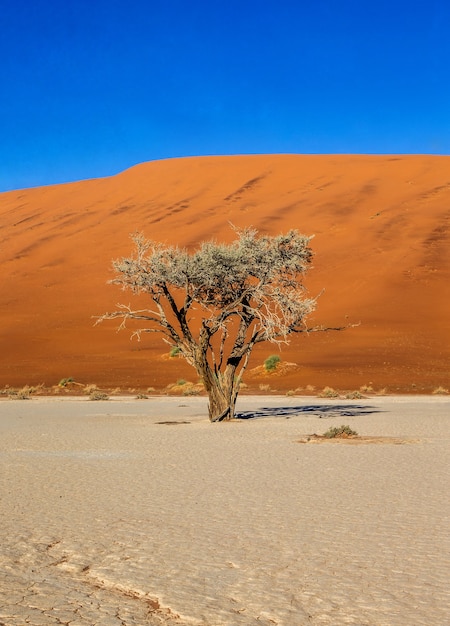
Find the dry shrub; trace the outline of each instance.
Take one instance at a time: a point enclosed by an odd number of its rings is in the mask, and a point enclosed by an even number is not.
[[[323,434],[323,437],[328,438],[343,438],[357,436],[358,433],[350,428],[350,426],[346,425],[342,425],[339,427],[332,427]]]
[[[41,385],[33,386],[26,385],[19,389],[12,389],[8,387],[1,392],[4,395],[8,395],[12,399],[26,400],[31,398],[32,395],[41,392],[44,388],[44,384],[39,384]]]
[[[447,395],[449,394],[449,390],[441,386],[440,386],[436,388],[432,391],[433,395]]]
[[[30,388],[31,387],[25,386],[23,388],[16,390],[10,390],[9,396],[11,399],[26,400],[31,399],[31,395]]]
[[[339,393],[334,389],[328,386],[324,388],[320,394],[318,394],[318,397],[323,398],[335,398],[339,397]]]
[[[98,391],[93,391],[89,396],[89,400],[94,401],[104,401],[109,400],[109,396],[105,393],[97,390]]]
[[[193,385],[185,385],[183,391],[183,396],[196,396],[200,394],[202,389],[197,386]]]
[[[86,395],[90,395],[97,391],[98,389],[97,385],[93,384],[89,384],[84,386],[83,390]]]
[[[187,381],[183,379],[179,379],[176,383],[169,384],[165,389],[171,394],[177,395],[190,396],[199,395],[203,390],[204,392],[204,387],[202,383],[194,383]]]
[[[351,392],[346,393],[345,398],[348,399],[363,399],[366,397],[359,391],[356,390]]]

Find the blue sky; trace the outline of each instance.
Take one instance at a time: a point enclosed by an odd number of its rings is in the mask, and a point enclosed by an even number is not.
[[[0,16],[0,191],[112,175],[142,161],[193,155],[273,153],[411,153],[450,154],[450,2],[446,0],[126,0],[2,0]]]

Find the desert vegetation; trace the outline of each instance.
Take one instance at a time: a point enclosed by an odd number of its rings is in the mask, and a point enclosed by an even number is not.
[[[74,384],[75,382],[74,378],[70,377],[65,377],[67,378],[63,378],[59,381],[58,386],[64,388],[71,384]]]
[[[344,438],[357,436],[358,433],[352,429],[347,425],[342,425],[338,427],[332,427],[327,430],[322,436],[329,439],[334,438]]]
[[[160,333],[165,341],[192,365],[201,379],[209,398],[209,416],[211,421],[220,421],[233,418],[241,381],[254,346],[262,342],[287,343],[291,334],[330,330],[323,327],[308,327],[306,321],[316,304],[316,300],[306,296],[302,278],[310,267],[312,256],[309,238],[293,230],[284,235],[260,237],[255,229],[236,230],[236,239],[230,244],[220,244],[213,241],[205,242],[194,252],[150,241],[141,234],[133,235],[135,247],[133,256],[115,261],[113,265],[117,276],[110,282],[139,295],[149,296],[152,308],[134,309],[129,305],[120,305],[116,311],[104,314],[98,320],[121,319],[120,328],[124,328],[131,320],[140,324],[131,331],[139,340],[144,333]]]
[[[272,372],[276,370],[279,363],[280,363],[281,359],[279,355],[270,355],[264,362],[264,367],[267,373],[268,372]]]
[[[334,388],[326,386],[319,394],[318,397],[323,398],[338,398],[340,394]]]
[[[93,390],[89,395],[89,400],[94,401],[104,401],[109,400],[109,397],[107,393],[97,390]]]
[[[433,395],[447,395],[449,394],[449,390],[448,389],[441,386],[440,386],[436,388],[432,391]]]

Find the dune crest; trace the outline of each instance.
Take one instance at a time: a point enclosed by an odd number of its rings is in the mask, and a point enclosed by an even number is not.
[[[195,380],[195,372],[180,360],[158,358],[169,350],[157,335],[131,344],[127,333],[116,334],[112,323],[94,327],[92,316],[115,308],[116,302],[132,303],[132,296],[106,284],[111,277],[111,260],[130,253],[132,245],[128,235],[137,230],[156,240],[191,247],[206,239],[232,240],[230,222],[239,227],[254,226],[263,233],[276,234],[294,227],[304,234],[316,236],[311,243],[315,253],[314,268],[305,281],[312,295],[323,291],[312,323],[339,325],[346,322],[361,322],[359,327],[340,333],[296,337],[281,351],[281,359],[300,365],[275,381],[273,388],[281,391],[309,385],[352,389],[364,384],[395,391],[429,391],[438,386],[449,386],[450,332],[450,157],[428,156],[286,155],[187,158],[143,163],[112,177],[0,194],[0,220],[3,228],[0,255],[3,271],[0,283],[1,355],[0,385],[55,384],[63,377],[110,386],[160,388],[182,376]],[[277,349],[267,344],[254,352],[250,368],[258,366]],[[249,376],[250,385],[262,382]]]

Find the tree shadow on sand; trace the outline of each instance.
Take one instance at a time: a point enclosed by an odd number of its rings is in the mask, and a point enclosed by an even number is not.
[[[380,409],[370,406],[365,406],[350,404],[334,404],[332,405],[316,405],[300,406],[278,407],[263,407],[253,411],[240,412],[236,414],[236,419],[255,419],[279,417],[286,419],[307,414],[315,416],[322,419],[328,419],[336,417],[353,417],[381,412]]]

